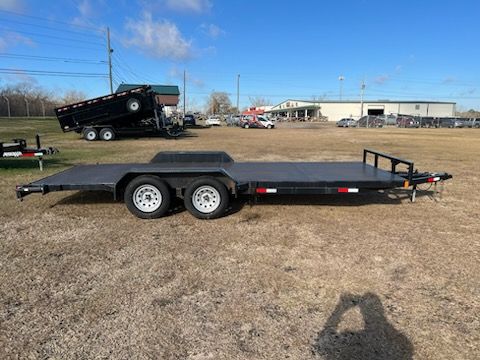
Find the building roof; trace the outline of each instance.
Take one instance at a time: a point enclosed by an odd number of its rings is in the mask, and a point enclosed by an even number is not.
[[[176,96],[180,95],[180,92],[178,86],[174,85],[164,85],[142,84],[127,84],[121,83],[123,84],[120,84],[116,91],[116,92],[120,92],[124,91],[143,86],[149,85],[156,94],[163,95],[176,95]]]
[[[389,99],[381,100],[383,99],[377,100],[372,100],[364,99],[363,102],[366,103],[377,103],[381,104],[385,103],[418,104],[456,104],[456,102],[432,101],[402,100],[387,100]],[[351,103],[360,103],[360,100],[313,100],[291,99],[287,99],[272,107],[276,108],[280,105],[287,102],[300,102],[316,104],[321,103],[346,103],[344,104]]]

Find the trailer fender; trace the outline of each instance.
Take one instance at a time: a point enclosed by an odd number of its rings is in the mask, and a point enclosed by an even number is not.
[[[151,175],[156,176],[165,182],[169,186],[176,197],[183,198],[186,189],[189,184],[197,179],[204,177],[212,177],[221,182],[226,188],[230,194],[236,195],[238,191],[238,187],[235,181],[227,174],[220,171],[211,171],[213,172],[177,173],[158,173],[154,172],[150,173],[140,172],[131,172],[124,175],[120,181],[118,181],[115,187],[114,196],[115,199],[122,199],[125,190],[128,183],[138,176]]]

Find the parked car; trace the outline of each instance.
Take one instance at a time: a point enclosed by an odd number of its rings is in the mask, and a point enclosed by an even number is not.
[[[420,122],[412,117],[408,116],[398,116],[397,119],[396,124],[397,122],[397,127],[406,128],[419,128],[420,126]]]
[[[432,117],[419,117],[418,120],[420,124],[420,127],[425,128],[438,128],[439,126],[440,118]]]
[[[232,116],[227,117],[226,122],[228,127],[229,126],[239,126],[240,124],[240,116],[236,116],[230,115]]]
[[[183,126],[185,127],[192,126],[196,126],[196,122],[195,117],[193,114],[186,114],[183,120]]]
[[[464,120],[464,126],[470,128],[480,128],[480,119],[478,118],[472,118]]]
[[[357,121],[357,125],[358,127],[379,128],[383,127],[385,123],[385,120],[377,116],[371,115],[366,115],[368,116],[364,116]]]
[[[352,118],[344,118],[336,122],[337,127],[356,127],[356,121]]]
[[[256,128],[273,129],[275,125],[274,124],[274,123],[264,116],[260,115],[245,115],[241,117],[240,126],[246,129],[251,128]]]
[[[205,122],[206,125],[209,126],[220,126],[221,124],[220,118],[216,117],[209,117]]]
[[[464,123],[463,120],[454,118],[442,118],[439,123],[439,127],[446,128],[462,128],[464,127]]]

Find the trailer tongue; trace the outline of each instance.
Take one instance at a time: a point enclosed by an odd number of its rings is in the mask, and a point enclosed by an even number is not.
[[[56,174],[16,188],[17,197],[21,199],[32,192],[46,194],[52,191],[74,190],[107,191],[111,192],[115,199],[123,197],[128,209],[139,218],[159,218],[168,211],[172,194],[184,199],[185,207],[195,216],[204,219],[214,218],[222,216],[228,206],[230,195],[255,195],[310,194],[314,195],[356,193],[396,188],[412,188],[411,201],[415,200],[417,185],[427,183],[435,184],[453,177],[447,173],[417,172],[413,162],[371,150],[364,150],[363,161],[355,162],[236,162],[225,152],[160,152],[148,163],[80,165]],[[380,169],[379,159],[385,159],[389,164],[389,170]]]

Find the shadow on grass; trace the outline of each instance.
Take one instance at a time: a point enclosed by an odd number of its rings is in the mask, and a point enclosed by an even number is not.
[[[0,161],[0,169],[39,169],[39,162],[37,158],[30,158],[14,159],[2,158]],[[49,158],[43,158],[43,166],[45,170],[49,167],[63,167],[72,166],[72,164],[65,161],[61,159]]]
[[[410,198],[410,191],[403,189],[396,189],[385,192],[373,192],[360,195],[346,194],[309,196],[305,195],[273,196],[252,197],[248,196],[242,196],[236,199],[232,199],[228,208],[223,217],[231,215],[241,211],[246,204],[255,205],[282,205],[289,206],[293,205],[342,206],[361,206],[375,204],[388,204],[397,205]],[[53,205],[52,208],[58,205],[89,204],[107,204],[111,203],[122,202],[122,200],[114,200],[112,193],[105,191],[78,191],[63,198]],[[164,216],[171,216],[182,212],[186,210],[182,199],[173,197],[169,212]],[[434,191],[417,191],[417,198],[426,196],[434,199]]]
[[[273,195],[256,196],[251,198],[239,199],[240,201],[249,202],[254,205],[316,205],[339,206],[361,206],[375,204],[384,204],[399,205],[404,201],[410,199],[411,194],[411,190],[405,189],[394,189],[386,191],[378,192],[374,191],[356,194],[336,194],[314,195]],[[430,191],[417,190],[416,198],[427,197],[435,200],[434,191]]]
[[[317,336],[312,347],[313,354],[321,356],[326,360],[369,359],[409,360],[413,358],[413,345],[406,335],[401,332],[388,322],[380,299],[376,294],[367,293],[363,295],[342,294],[336,307]],[[340,331],[339,326],[346,312],[358,306],[362,316],[364,325],[362,330],[350,330]]]

